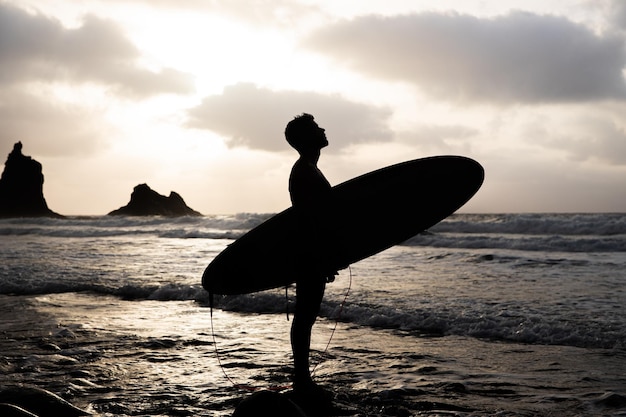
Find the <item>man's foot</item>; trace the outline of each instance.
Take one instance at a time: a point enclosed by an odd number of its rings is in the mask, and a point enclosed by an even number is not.
[[[310,417],[341,416],[356,416],[359,412],[357,409],[349,405],[341,403],[334,402],[334,394],[330,391],[316,384],[312,383],[305,388],[301,386],[297,389],[294,385],[294,390],[286,395],[295,405],[301,409],[303,413]]]
[[[294,384],[293,388],[296,395],[303,396],[320,400],[325,400],[331,402],[334,397],[332,392],[315,383],[311,381],[311,382],[304,384]]]
[[[333,402],[334,396],[332,392],[311,381],[307,381],[306,383],[294,383],[293,391],[290,396],[292,401],[304,410],[307,414],[316,415],[321,415],[326,413],[333,408]]]

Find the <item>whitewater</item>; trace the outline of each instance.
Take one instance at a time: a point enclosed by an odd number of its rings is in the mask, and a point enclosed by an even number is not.
[[[626,415],[626,214],[592,213],[584,214],[456,214],[406,242],[342,270],[334,283],[329,284],[314,333],[315,376],[345,401],[359,405],[362,415],[449,415],[470,416],[563,415]],[[231,242],[272,215],[263,212],[176,218],[156,217],[83,216],[60,219],[0,219],[0,336],[0,386],[18,383],[33,384],[51,390],[96,415],[231,415],[236,404],[248,394],[233,386],[240,383],[261,388],[288,384],[290,371],[289,316],[295,300],[293,287],[240,296],[218,297],[212,316],[200,279],[205,266]],[[51,344],[59,348],[50,353],[42,347]]]

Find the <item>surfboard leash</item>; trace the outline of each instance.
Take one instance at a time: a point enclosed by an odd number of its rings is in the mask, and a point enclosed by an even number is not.
[[[291,388],[291,385],[272,385],[265,387],[260,387],[247,384],[241,384],[237,383],[230,377],[226,371],[225,367],[222,362],[217,346],[217,342],[214,329],[213,320],[213,312],[211,306],[210,313],[210,317],[211,331],[216,359],[224,377],[230,382],[233,387],[239,389],[252,392],[263,390],[277,391],[281,391],[286,390]]]
[[[222,362],[217,345],[217,342],[214,329],[213,316],[213,294],[210,294],[210,318],[211,332],[215,355],[223,375],[231,384],[235,388],[251,392],[263,390],[278,391],[282,391],[293,388],[291,384],[285,385],[254,386],[253,385],[236,383],[228,374]],[[339,306],[339,310],[330,336],[325,348],[323,354],[327,352],[336,330],[345,304],[350,292],[352,284],[352,271],[350,266],[348,266],[349,272],[349,284],[343,299]],[[317,362],[311,371],[311,375],[313,375],[320,362]]]
[[[221,357],[217,346],[217,342],[215,334],[213,319],[213,296],[214,295],[210,294],[210,318],[211,332],[213,343],[215,355],[223,375],[230,383],[233,387],[239,389],[251,392],[254,392],[262,390],[279,391],[283,391],[292,388],[292,384],[286,385],[271,385],[263,387],[246,384],[240,384],[235,382],[228,374],[221,360]]]
[[[350,264],[348,267],[349,273],[349,284],[343,299],[339,306],[339,308],[335,322],[328,341],[324,350],[322,354],[326,354],[328,350],[336,330],[343,311],[344,306],[351,290],[352,282],[352,272]],[[311,375],[313,375],[317,367],[321,362],[317,362],[311,371]]]

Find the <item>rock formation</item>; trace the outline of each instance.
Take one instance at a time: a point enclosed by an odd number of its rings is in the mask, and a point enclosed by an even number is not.
[[[0,217],[64,217],[49,209],[43,195],[43,187],[44,177],[42,171],[42,164],[28,156],[22,155],[22,142],[17,142],[6,160],[4,170],[0,179]]]
[[[187,206],[181,196],[177,193],[172,191],[168,197],[160,194],[151,189],[147,184],[141,184],[134,187],[130,201],[127,205],[109,213],[109,215],[148,216],[154,215],[173,216],[198,216],[202,214]]]
[[[72,417],[87,416],[91,414],[73,405],[59,396],[49,391],[35,386],[21,385],[3,387],[0,391],[0,415],[9,417],[11,416],[30,417],[57,416]]]

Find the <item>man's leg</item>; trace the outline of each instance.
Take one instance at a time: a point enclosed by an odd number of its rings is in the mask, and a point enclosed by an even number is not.
[[[296,304],[294,317],[291,329],[291,340],[294,362],[294,390],[306,390],[314,387],[310,372],[309,358],[312,327],[316,320],[324,293],[326,284],[324,278],[309,276],[301,278],[296,284]]]

